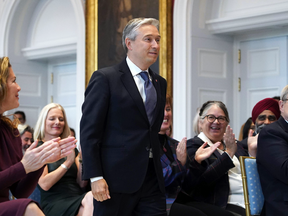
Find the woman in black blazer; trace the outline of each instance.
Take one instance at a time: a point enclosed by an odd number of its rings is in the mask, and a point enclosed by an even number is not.
[[[204,103],[200,110],[200,125],[202,132],[193,138],[187,141],[187,146],[188,156],[191,158],[195,157],[196,150],[204,143],[207,142],[209,146],[213,146],[217,142],[221,143],[215,152],[208,158],[201,162],[201,169],[193,168],[195,169],[190,171],[193,176],[193,181],[189,181],[185,180],[182,189],[175,202],[178,203],[195,207],[202,210],[208,215],[221,215],[215,213],[215,211],[208,208],[205,204],[211,204],[220,207],[228,212],[233,212],[241,215],[245,215],[243,190],[240,166],[238,158],[243,155],[248,155],[242,147],[237,145],[233,131],[228,124],[229,122],[229,115],[226,107],[221,101],[209,101]]]

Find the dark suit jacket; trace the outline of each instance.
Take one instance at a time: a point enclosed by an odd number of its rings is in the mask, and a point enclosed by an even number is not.
[[[145,177],[148,165],[149,157],[149,148],[152,147],[155,168],[161,192],[165,191],[164,183],[160,160],[160,145],[158,135],[163,120],[166,95],[166,80],[149,69],[157,95],[157,103],[154,114],[152,125],[149,123],[142,97],[139,92],[125,59],[118,65],[98,70],[93,73],[85,93],[85,100],[82,107],[83,114],[80,125],[81,135],[81,143],[83,162],[83,179],[87,179],[94,177],[103,176],[107,182],[110,192],[119,193],[133,193],[140,189]]]
[[[262,188],[263,193],[265,198],[264,207],[262,212],[268,216],[272,215],[283,216],[288,214],[288,123],[281,116],[278,121],[264,127],[261,131],[258,138],[257,157],[256,156],[258,170]]]
[[[229,186],[229,182],[228,171],[235,166],[234,165],[228,154],[224,153],[222,155],[216,150],[209,158],[201,162],[202,167],[197,168],[199,169],[198,174],[197,173],[197,169],[195,166],[193,170],[190,167],[190,169],[196,179],[194,179],[193,183],[189,185],[189,182],[185,181],[183,186],[183,190],[186,194],[190,194],[190,199],[185,202],[191,201],[195,201],[208,203],[222,207],[226,207],[230,190]],[[197,150],[204,142],[198,137],[196,135],[195,137],[187,141],[187,148],[188,154],[190,158],[194,158]],[[242,148],[239,144],[235,155],[238,159],[241,156],[246,156],[247,152]],[[205,166],[205,171],[199,170],[204,168]]]

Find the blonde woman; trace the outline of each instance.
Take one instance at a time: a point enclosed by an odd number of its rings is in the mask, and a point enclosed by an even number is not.
[[[87,181],[81,181],[81,160],[79,160],[80,154],[77,155],[73,152],[67,156],[68,157],[46,165],[38,183],[40,187],[41,197],[41,206],[46,216],[52,215],[63,216],[83,215],[88,216],[93,214],[93,197],[91,191],[87,193],[83,192],[83,188],[87,185]],[[61,105],[54,103],[50,103],[43,108],[38,119],[36,126],[35,125],[34,139],[38,141],[40,145],[47,140],[59,137],[64,138],[70,136],[70,128],[69,128],[66,116],[65,111]]]

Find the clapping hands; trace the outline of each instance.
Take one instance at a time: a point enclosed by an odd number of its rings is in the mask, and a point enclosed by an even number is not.
[[[176,149],[176,154],[177,158],[181,163],[183,167],[186,163],[187,159],[187,151],[186,147],[187,139],[185,136],[178,145]]]
[[[236,152],[237,150],[237,146],[235,138],[235,134],[233,133],[233,129],[232,129],[229,124],[226,129],[226,132],[223,137],[224,142],[226,146],[226,151],[230,156],[232,158]]]
[[[201,163],[201,162],[211,156],[212,153],[219,147],[221,143],[220,142],[216,142],[216,143],[209,147],[206,147],[208,144],[206,141],[204,144],[199,147],[195,154],[195,159],[200,165]]]
[[[21,161],[23,165],[26,172],[27,173],[29,173],[37,170],[44,166],[45,164],[54,162],[70,154],[76,146],[76,144],[74,144],[78,141],[73,137],[70,137],[60,140],[60,138],[56,138],[46,142],[41,145],[42,146],[37,147],[38,141],[35,141],[26,151]]]

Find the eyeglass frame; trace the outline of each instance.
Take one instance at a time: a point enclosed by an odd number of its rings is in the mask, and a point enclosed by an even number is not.
[[[274,115],[267,115],[269,116],[265,115],[260,115],[256,118],[260,121],[266,121],[266,120],[268,116],[268,119],[271,123],[273,120],[273,122],[277,120],[277,117]],[[265,119],[259,119],[259,117],[263,117],[261,116],[265,116]],[[271,119],[271,117],[275,118],[276,119]]]
[[[213,123],[217,120],[220,124],[226,123],[224,122],[228,122],[227,117],[226,116],[220,116],[216,117],[216,116],[212,114],[209,114],[205,116],[201,119],[205,119],[207,116],[207,120],[209,123]],[[208,117],[211,116],[215,118],[212,122],[208,120]],[[219,121],[220,117],[221,119],[223,117],[224,119],[224,121],[222,122]]]

